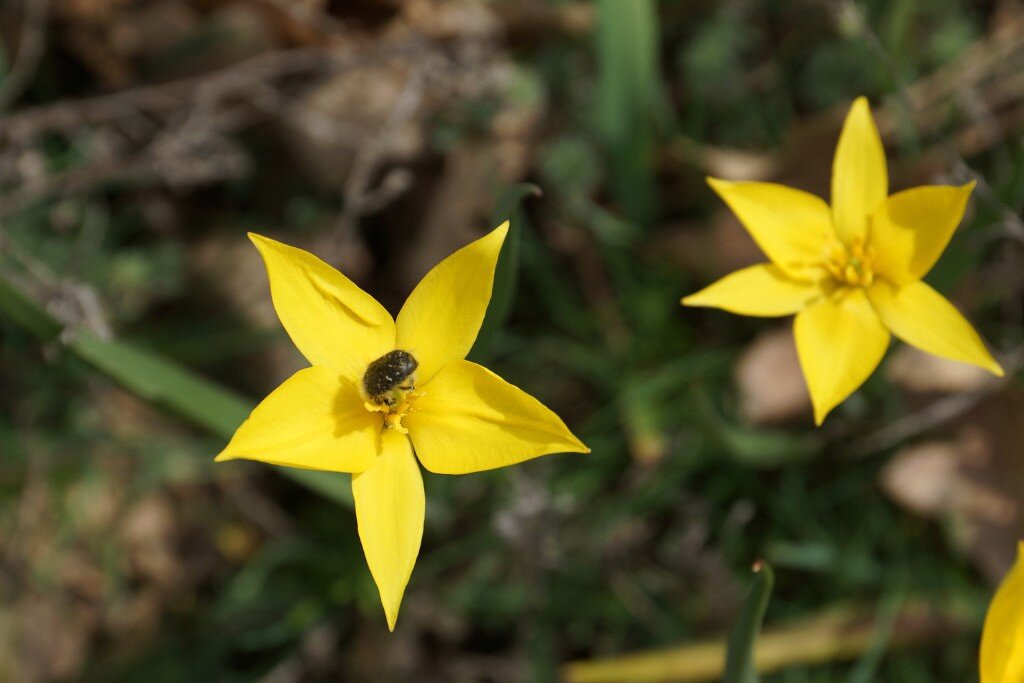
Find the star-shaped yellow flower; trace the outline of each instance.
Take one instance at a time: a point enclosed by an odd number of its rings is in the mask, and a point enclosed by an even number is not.
[[[980,683],[1021,683],[1024,679],[1024,542],[1020,542],[1017,562],[998,590],[989,609],[982,636],[980,658]]]
[[[267,268],[273,302],[282,324],[312,367],[298,371],[257,406],[216,460],[251,459],[282,466],[351,473],[359,536],[391,630],[420,547],[425,515],[424,488],[417,460],[429,471],[441,474],[462,474],[502,467],[554,452],[590,452],[553,412],[529,395],[483,367],[465,359],[476,338],[490,300],[496,262],[508,229],[507,223],[446,258],[423,278],[405,303],[396,321],[377,301],[336,270],[309,253],[258,235],[250,234]]]
[[[973,185],[917,187],[888,196],[887,159],[866,99],[858,98],[852,106],[841,133],[833,163],[831,207],[814,195],[781,185],[758,182],[733,182],[709,178],[708,182],[733,211],[771,261],[734,272],[697,293],[682,299],[684,305],[714,307],[744,315],[770,317],[796,314],[794,330],[799,359],[813,403],[816,423],[820,425],[828,413],[858,388],[880,363],[892,335],[934,355],[979,366],[997,375],[1004,374],[968,321],[944,297],[922,281],[944,250],[961,219]]]

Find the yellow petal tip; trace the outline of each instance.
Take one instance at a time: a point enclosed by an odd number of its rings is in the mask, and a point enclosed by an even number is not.
[[[858,96],[852,104],[848,115],[852,114],[856,111],[865,113],[867,116],[871,116],[871,109],[869,99],[865,96]]]
[[[828,416],[835,407],[835,405],[827,407],[815,401],[812,394],[812,402],[814,418],[814,423],[816,427],[821,427]]]
[[[252,244],[254,245],[261,255],[265,255],[267,248],[277,244],[276,240],[254,232],[248,232],[247,236]]]

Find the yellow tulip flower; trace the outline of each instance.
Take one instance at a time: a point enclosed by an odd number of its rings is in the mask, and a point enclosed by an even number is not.
[[[811,194],[781,185],[759,182],[733,182],[709,178],[708,182],[739,219],[771,262],[740,269],[681,301],[684,305],[720,308],[741,315],[772,317],[795,314],[794,332],[799,359],[812,400],[816,424],[820,425],[830,411],[858,388],[879,365],[893,334],[903,341],[935,355],[979,366],[1001,377],[1003,372],[971,325],[947,299],[922,281],[944,250],[961,219],[973,185],[916,187],[889,196],[885,153],[866,98],[858,98],[848,113],[834,157],[831,187],[832,205]]]
[[[982,636],[980,658],[980,683],[1021,683],[1024,679],[1024,542],[1020,542],[1017,562],[996,593],[987,615]]]
[[[454,253],[431,270],[416,287],[395,319],[373,298],[339,272],[307,252],[255,234],[249,234],[262,256],[268,273],[273,303],[283,326],[312,367],[300,370],[262,401],[240,427],[217,460],[250,459],[283,466],[351,473],[358,530],[369,568],[379,591],[389,628],[393,630],[402,597],[419,551],[425,516],[424,488],[417,460],[431,473],[464,474],[506,466],[554,452],[590,452],[555,414],[531,396],[479,365],[465,359],[477,336],[491,297],[496,261],[508,230],[507,222],[489,234]]]

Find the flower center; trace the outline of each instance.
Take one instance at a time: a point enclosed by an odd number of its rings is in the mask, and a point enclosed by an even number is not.
[[[415,372],[418,367],[418,362],[409,352],[402,350],[394,350],[370,363],[363,377],[362,386],[367,399],[364,405],[369,411],[384,413],[384,428],[395,429],[404,433],[408,431],[401,425],[401,420],[410,409],[415,398],[421,395],[415,391]]]
[[[839,285],[859,287],[868,287],[873,283],[874,277],[873,265],[876,257],[876,253],[873,247],[866,246],[863,239],[858,237],[854,239],[852,245],[848,246],[837,240],[833,240],[826,246],[824,254],[824,266],[835,282]]]

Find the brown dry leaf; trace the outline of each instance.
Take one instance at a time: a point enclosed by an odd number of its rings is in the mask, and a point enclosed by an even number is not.
[[[746,348],[736,364],[735,379],[740,396],[740,412],[746,421],[755,425],[778,424],[806,417],[811,414],[811,402],[798,359],[791,326],[785,325],[761,334]]]
[[[916,514],[942,519],[949,524],[954,541],[994,583],[1006,573],[1015,558],[1018,539],[1024,538],[1024,460],[1021,456],[1024,442],[1024,392],[1007,390],[991,396],[956,423],[955,440],[926,442],[904,448],[882,472],[882,487],[890,497]]]
[[[1015,559],[1018,540],[1024,538],[1024,427],[1024,391],[1008,389],[988,398],[958,422],[960,428],[958,437],[963,453],[960,469],[964,482],[957,498],[956,528],[975,563],[994,582],[1004,575]]]
[[[912,512],[923,517],[940,517],[949,512],[954,501],[954,492],[958,485],[960,476],[958,469],[962,453],[958,443],[947,441],[928,441],[906,447],[898,452],[887,464],[881,473],[881,484],[884,491],[895,501]]]
[[[114,436],[127,440],[143,439],[154,434],[180,434],[182,429],[179,422],[135,394],[109,382],[96,382],[90,385],[90,393],[94,400],[94,407]]]
[[[438,182],[425,217],[412,248],[407,253],[404,272],[408,292],[428,270],[459,248],[481,236],[481,228],[486,218],[488,205],[493,194],[491,190],[494,181],[496,162],[493,149],[488,144],[468,143],[457,147],[448,157],[442,178]]]
[[[996,380],[986,371],[971,365],[941,358],[909,346],[904,345],[896,349],[886,367],[885,373],[889,379],[907,391],[919,393],[954,393],[978,391],[990,386]]]
[[[500,19],[503,30],[510,42],[516,44],[539,44],[551,39],[553,35],[586,36],[591,34],[597,19],[597,12],[593,3],[576,0],[570,2],[552,3],[547,0],[520,0],[516,2],[494,3],[492,9]]]
[[[501,23],[493,11],[484,3],[474,0],[407,0],[402,7],[402,18],[406,24],[405,28],[413,33],[429,38],[440,40],[451,39],[496,40],[500,37]]]
[[[183,574],[183,570],[177,548],[179,532],[173,504],[162,494],[154,494],[135,503],[123,518],[120,529],[120,536],[125,548],[131,571],[143,579],[171,591],[178,585]]]
[[[214,234],[200,240],[192,249],[187,261],[195,271],[195,275],[205,281],[253,326],[260,328],[271,328],[279,323],[269,295],[269,288],[265,268],[258,252],[243,234]],[[292,242],[286,237],[285,242]]]
[[[414,116],[398,125],[391,125],[384,139],[377,140],[403,95],[409,76],[407,68],[392,64],[375,64],[343,71],[315,88],[290,107],[283,120],[286,144],[290,146],[299,163],[315,182],[327,189],[340,189],[352,168],[359,148],[371,141],[380,146],[380,158],[391,164],[407,163],[424,152],[426,143],[419,116]]]
[[[676,223],[654,233],[645,246],[646,252],[658,255],[670,264],[694,274],[705,285],[736,270],[768,260],[736,218],[728,210],[714,214],[709,223]]]
[[[30,594],[23,597],[18,606],[20,631],[18,639],[21,660],[20,668],[24,678],[17,679],[29,683],[75,679],[81,672],[86,660],[92,630],[82,619],[82,611],[60,598],[46,598]]]

